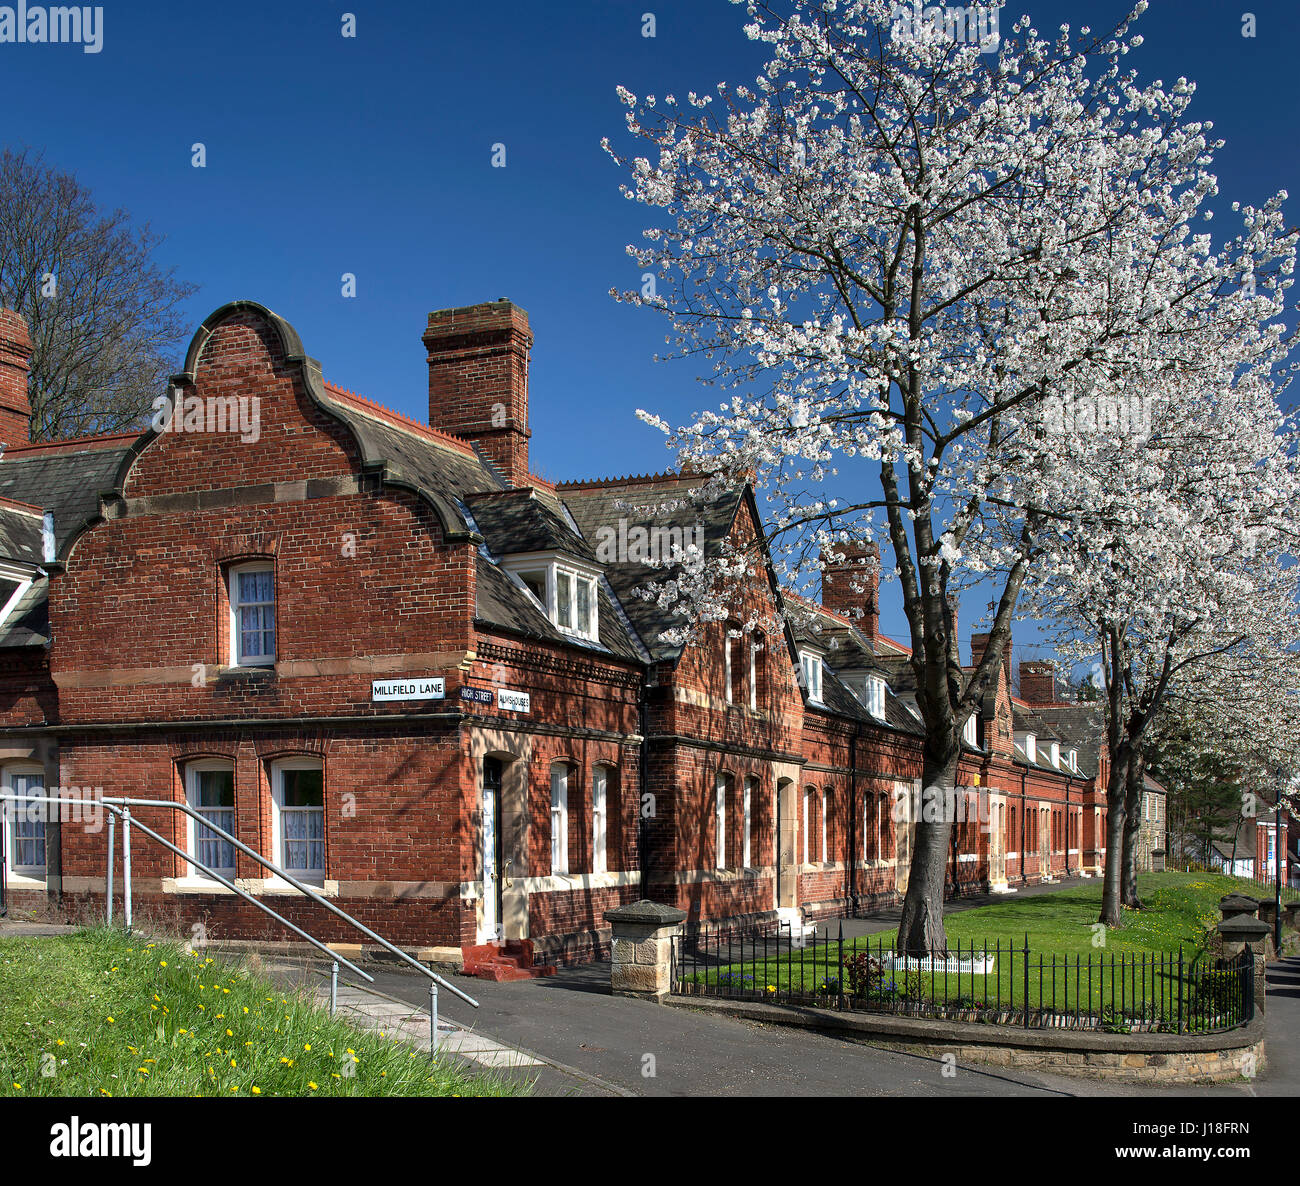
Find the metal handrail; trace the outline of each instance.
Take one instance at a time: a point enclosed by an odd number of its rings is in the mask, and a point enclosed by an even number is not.
[[[478,1002],[458,988],[332,903],[321,895],[289,874],[271,861],[198,813],[187,804],[172,800],[141,799],[125,797],[106,797],[99,801],[107,804],[121,805],[125,810],[126,821],[131,819],[129,808],[133,806],[158,807],[169,807],[183,812],[198,822],[207,830],[217,834],[305,895],[324,907],[440,985],[448,989],[474,1007],[479,1008]],[[196,864],[189,855],[182,853],[183,860]]]
[[[196,866],[212,879],[256,906],[321,950],[333,960],[337,960],[367,980],[373,982],[373,977],[288,920],[249,893],[197,860],[184,853],[176,846],[136,819],[134,825],[171,850]],[[72,800],[55,797],[30,795],[21,797],[0,794],[0,802],[28,803],[38,802],[63,804]],[[107,881],[108,917],[111,922],[112,875]],[[123,815],[123,809],[107,804],[110,812],[118,816]]]
[[[221,837],[304,895],[322,906],[430,979],[430,1053],[437,1050],[438,986],[446,988],[475,1008],[481,1007],[477,1001],[266,858],[185,804],[172,800],[141,799],[115,796],[88,801],[103,804],[110,812],[108,862],[106,881],[106,913],[111,922],[114,853],[112,837],[114,816],[123,819],[124,892],[125,924],[129,931],[131,923],[131,887],[130,832],[133,820],[129,807],[167,807],[183,812],[207,830]],[[256,897],[227,880],[144,824],[135,819],[135,826],[191,865],[250,902],[336,960],[331,1005],[333,1009],[338,963],[342,963],[373,984],[373,977],[280,915]],[[82,801],[59,797],[0,795],[0,802],[37,802],[62,804]]]

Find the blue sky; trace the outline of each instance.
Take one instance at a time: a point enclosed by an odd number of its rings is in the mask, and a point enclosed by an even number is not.
[[[659,314],[618,305],[606,293],[636,283],[637,271],[623,251],[646,224],[647,211],[619,196],[620,172],[600,149],[600,138],[623,131],[615,86],[662,94],[750,80],[761,57],[741,32],[745,10],[722,0],[587,0],[577,3],[278,2],[255,6],[108,0],[100,54],[69,46],[0,45],[0,92],[6,145],[39,148],[49,164],[77,175],[103,207],[123,207],[167,237],[159,257],[201,288],[189,308],[192,323],[234,297],[261,300],[293,323],[329,379],[422,419],[427,416],[426,369],[420,337],[428,310],[507,296],[528,310],[535,335],[531,393],[533,468],[552,479],[659,470],[670,461],[661,436],[634,419],[641,406],[679,422],[719,395],[697,383],[695,363],[654,363],[667,329]],[[1293,0],[1242,0],[1258,21],[1258,37],[1241,37],[1243,7],[1218,0],[1154,0],[1141,26],[1147,44],[1130,59],[1145,77],[1195,79],[1200,89],[1193,111],[1229,142],[1218,159],[1223,201],[1260,202],[1280,187],[1299,197],[1295,83],[1300,10]],[[1103,27],[1128,6],[1107,0],[1011,4],[1045,31],[1064,21]],[[356,14],[356,39],[340,36],[344,11]],[[344,272],[357,276],[357,298],[340,295]],[[207,168],[191,167],[193,143],[206,145]],[[506,145],[507,168],[490,167],[495,143]],[[641,16],[654,12],[657,36],[643,38]],[[886,626],[901,633],[901,614],[886,612]]]

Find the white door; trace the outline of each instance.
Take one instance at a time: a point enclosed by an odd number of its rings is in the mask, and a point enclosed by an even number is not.
[[[482,903],[482,941],[493,941],[502,938],[500,865],[498,827],[500,787],[500,763],[490,758],[485,761],[482,797],[483,896]]]

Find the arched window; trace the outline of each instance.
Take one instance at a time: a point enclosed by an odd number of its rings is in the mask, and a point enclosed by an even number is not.
[[[803,865],[811,864],[813,859],[812,832],[814,820],[814,802],[816,794],[815,788],[807,787],[803,799],[803,813],[802,828],[803,836],[802,851]]]
[[[43,769],[34,765],[7,768],[0,783],[6,795],[12,795],[16,801],[5,803],[5,829],[8,840],[7,860],[13,875],[42,881],[46,876],[47,861],[46,840],[46,823],[51,805],[35,801],[34,797],[45,796]]]
[[[551,768],[551,802],[550,811],[551,833],[551,874],[564,874],[569,872],[568,855],[568,800],[569,766],[564,763],[554,763]]]
[[[820,840],[820,859],[824,864],[830,860],[830,851],[831,837],[829,833],[829,821],[831,813],[831,790],[827,788],[822,790],[821,799]]]
[[[235,834],[235,780],[233,763],[225,758],[190,762],[185,769],[186,796],[189,807],[210,823],[230,834]],[[229,879],[235,875],[235,849],[232,844],[191,817],[187,815],[187,851],[205,866],[214,872]],[[207,877],[201,869],[187,864],[183,869],[186,876]]]
[[[273,861],[299,880],[318,881],[323,879],[326,870],[323,765],[319,758],[302,757],[276,761],[272,768]]]
[[[742,832],[741,836],[742,854],[742,868],[749,868],[753,866],[752,853],[753,806],[758,794],[758,779],[751,776],[745,779],[743,788],[742,811]]]
[[[608,867],[607,848],[609,787],[611,782],[611,769],[603,765],[597,765],[593,770],[592,797],[592,873],[605,873]]]
[[[715,864],[717,869],[725,869],[727,865],[727,805],[729,776],[720,772],[716,777],[714,803]]]

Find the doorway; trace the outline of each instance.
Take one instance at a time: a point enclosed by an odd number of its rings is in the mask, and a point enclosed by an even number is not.
[[[504,937],[503,924],[504,915],[502,897],[503,884],[502,849],[500,841],[501,799],[503,776],[501,759],[489,756],[483,759],[482,800],[483,917],[482,930],[489,941],[499,941]]]

